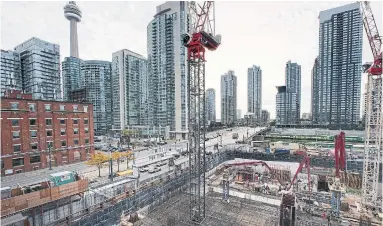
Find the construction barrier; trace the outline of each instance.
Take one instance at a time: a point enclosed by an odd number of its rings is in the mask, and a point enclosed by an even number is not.
[[[1,200],[1,216],[2,218],[8,215],[27,209],[42,205],[46,203],[68,197],[84,192],[88,189],[88,180],[84,179],[86,180],[81,180],[63,185],[57,187],[49,188],[44,189],[26,194],[20,195],[13,197],[7,199]]]

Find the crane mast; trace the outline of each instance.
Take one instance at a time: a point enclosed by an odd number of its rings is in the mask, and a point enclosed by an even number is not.
[[[374,61],[371,65],[367,65],[365,72],[369,73],[368,74],[366,102],[365,137],[365,143],[363,172],[362,193],[362,204],[365,210],[371,207],[382,207],[382,203],[378,199],[379,169],[382,162],[383,147],[382,140],[383,127],[382,102],[382,51],[381,49],[382,43],[369,2],[368,1],[360,2],[363,23],[374,59]]]
[[[206,1],[201,5],[193,1],[189,3],[189,8],[190,34],[183,34],[181,38],[184,46],[188,48],[188,102],[189,106],[188,111],[189,141],[189,176],[190,218],[192,221],[200,223],[204,220],[206,215],[205,210],[205,140],[206,127],[205,108],[205,50],[216,50],[220,43],[220,36],[215,36],[214,19],[214,1]]]

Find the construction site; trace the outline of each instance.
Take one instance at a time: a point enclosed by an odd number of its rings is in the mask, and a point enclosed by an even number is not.
[[[192,23],[191,33],[182,35],[182,43],[188,50],[189,109],[188,166],[182,169],[175,167],[168,171],[141,181],[137,178],[126,177],[106,185],[91,185],[86,178],[73,177],[71,171],[63,178],[69,178],[66,184],[61,183],[63,175],[54,175],[46,184],[39,184],[39,188],[26,193],[15,190],[9,190],[9,194],[2,200],[2,225],[57,225],[94,226],[111,225],[156,226],[210,225],[215,226],[250,225],[278,226],[311,225],[382,225],[382,162],[383,152],[382,77],[382,65],[381,40],[368,2],[360,2],[364,25],[371,47],[375,61],[365,67],[368,78],[366,126],[364,139],[350,138],[352,142],[364,143],[360,158],[354,157],[346,144],[347,137],[343,131],[338,131],[335,136],[318,137],[332,144],[320,144],[334,150],[324,152],[317,144],[295,143],[287,144],[268,141],[264,138],[277,139],[282,137],[268,134],[264,131],[243,141],[214,148],[214,152],[206,154],[205,81],[205,50],[217,50],[221,42],[221,37],[215,34],[214,17],[214,2],[206,1],[201,5],[191,1],[189,9]],[[298,139],[314,141],[319,139],[306,136]]]

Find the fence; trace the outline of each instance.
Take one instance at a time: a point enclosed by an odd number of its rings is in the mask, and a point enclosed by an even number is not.
[[[148,212],[152,210],[168,200],[168,198],[178,194],[185,190],[188,183],[188,172],[176,175],[171,173],[162,175],[146,181],[141,181],[140,185],[149,184],[146,188],[143,187],[133,195],[127,196],[121,200],[116,202],[113,196],[121,196],[126,190],[120,189],[109,196],[107,191],[101,194],[93,192],[86,192],[83,197],[75,199],[69,199],[60,200],[50,204],[34,208],[33,210],[22,213],[27,216],[31,225],[64,225],[69,223],[76,226],[89,225],[111,225],[112,221],[117,221],[122,213],[131,213],[148,205]],[[209,171],[223,162],[237,158],[257,159],[267,161],[279,161],[298,162],[301,160],[299,156],[290,156],[292,157],[266,155],[261,153],[249,151],[246,146],[236,145],[224,148],[220,151],[212,155],[206,156],[206,170]],[[313,166],[329,167],[333,167],[334,162],[332,161],[317,159],[313,159],[311,162]],[[348,169],[353,169],[357,171],[362,171],[363,162],[360,164],[352,162],[348,162]],[[213,173],[211,170],[206,176],[207,177]],[[102,186],[98,184],[96,187]]]

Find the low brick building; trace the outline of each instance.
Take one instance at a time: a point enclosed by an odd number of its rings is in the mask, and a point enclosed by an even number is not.
[[[14,91],[8,91],[1,101],[1,171],[4,176],[49,167],[50,154],[53,158],[51,159],[52,167],[87,160],[94,151],[93,106],[90,104],[67,102],[38,100],[32,99],[32,95],[13,90]],[[49,143],[51,148],[49,153]]]

